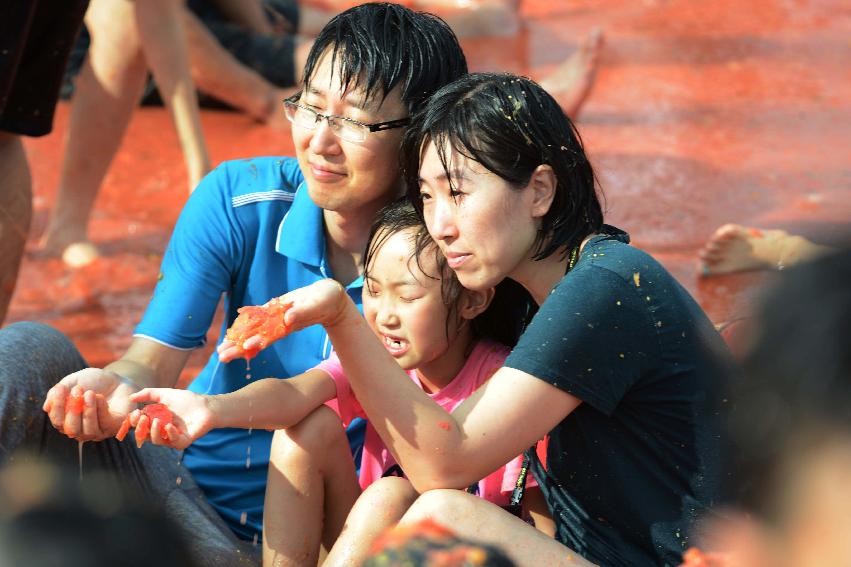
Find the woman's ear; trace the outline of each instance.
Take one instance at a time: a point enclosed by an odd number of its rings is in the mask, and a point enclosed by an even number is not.
[[[533,218],[540,218],[546,215],[550,208],[554,199],[557,183],[557,178],[551,166],[546,164],[540,164],[532,173],[527,188],[531,190],[532,206],[531,210]]]
[[[463,289],[461,299],[459,306],[459,315],[464,319],[471,320],[486,310],[489,306],[495,294],[495,288],[490,288],[484,291],[475,291],[467,289]]]

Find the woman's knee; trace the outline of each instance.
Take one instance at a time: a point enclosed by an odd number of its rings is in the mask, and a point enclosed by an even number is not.
[[[23,379],[27,381],[42,381],[51,386],[67,375],[87,367],[86,362],[74,344],[61,332],[46,324],[35,322],[17,322],[0,329],[0,377],[12,372],[16,381]]]
[[[355,525],[366,524],[388,526],[393,524],[403,517],[419,495],[408,480],[400,477],[386,477],[378,480],[367,487],[356,502],[347,520],[347,525]]]
[[[71,341],[62,333],[49,325],[38,322],[23,321],[10,324],[0,330],[0,350],[17,350],[18,356],[23,352],[34,354],[49,352],[69,353],[79,356],[79,352]],[[29,349],[24,352],[20,349]]]
[[[485,501],[480,498],[457,489],[436,489],[425,492],[417,498],[403,518],[403,523],[411,523],[427,518],[438,520],[451,510],[452,516],[463,516],[473,513],[475,508]]]
[[[407,510],[416,500],[419,496],[410,481],[404,478],[392,476],[382,478],[374,482],[366,488],[362,496],[365,501],[369,501],[371,506],[375,505],[382,509],[389,508]]]

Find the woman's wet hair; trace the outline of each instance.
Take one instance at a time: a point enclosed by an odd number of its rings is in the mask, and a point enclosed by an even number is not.
[[[308,56],[304,70],[302,84],[308,88],[319,61],[326,52],[330,53],[333,67],[339,71],[343,86],[347,89],[362,89],[368,100],[377,97],[381,100],[397,86],[401,86],[401,99],[411,113],[418,109],[429,96],[442,86],[467,73],[466,59],[454,33],[442,19],[431,14],[416,12],[398,4],[386,3],[368,3],[351,8],[337,15],[327,23],[316,38]]]
[[[406,230],[412,230],[412,253],[408,263],[414,262],[421,273],[430,278],[440,280],[442,299],[448,310],[446,328],[448,333],[449,323],[455,313],[457,302],[463,289],[454,271],[449,268],[445,257],[428,233],[420,215],[408,198],[404,197],[384,207],[377,215],[370,229],[364,260],[364,287],[368,286],[375,257],[382,246],[393,235]],[[488,308],[470,322],[475,337],[485,337],[509,346],[514,346],[536,308],[531,296],[523,287],[512,280],[506,279],[497,286],[495,295]],[[431,254],[437,269],[436,273],[430,273],[423,268],[423,258]]]
[[[419,173],[422,157],[428,144],[433,143],[451,183],[449,153],[453,151],[480,164],[519,190],[527,185],[535,169],[543,163],[551,167],[558,182],[550,211],[544,216],[535,247],[534,259],[543,259],[557,252],[562,254],[579,245],[585,237],[600,230],[603,223],[603,214],[593,169],[585,153],[580,136],[555,99],[530,79],[509,74],[475,73],[463,77],[437,91],[424,108],[415,114],[403,143],[403,168],[409,197],[420,210]]]

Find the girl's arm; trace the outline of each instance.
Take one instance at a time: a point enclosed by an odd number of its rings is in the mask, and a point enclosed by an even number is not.
[[[336,387],[330,376],[322,370],[313,369],[289,379],[266,378],[253,383],[234,392],[209,397],[209,406],[216,417],[216,427],[282,429],[295,425],[320,406],[336,396]]]
[[[378,340],[340,284],[332,280],[324,280],[287,294],[281,299],[294,304],[285,315],[285,323],[291,332],[315,324],[322,324],[326,329],[357,397],[372,424],[419,492],[436,488],[463,488],[495,471],[545,435],[581,403],[579,399],[531,375],[509,368],[502,368],[451,414],[447,413],[410,379]],[[225,341],[219,348],[220,360],[229,361],[239,349]],[[260,337],[251,337],[242,346],[249,348],[260,344]]]
[[[165,404],[172,413],[173,425],[165,425],[154,422],[146,439],[153,443],[183,449],[212,429],[225,427],[244,428],[282,429],[296,424],[322,404],[336,396],[336,387],[330,376],[322,370],[314,369],[289,379],[266,378],[231,393],[209,396],[183,390],[160,388],[146,388],[131,396],[131,401],[139,403],[152,402]],[[140,418],[139,412],[135,412],[130,422],[135,426]],[[167,439],[162,439],[162,430],[169,434]]]

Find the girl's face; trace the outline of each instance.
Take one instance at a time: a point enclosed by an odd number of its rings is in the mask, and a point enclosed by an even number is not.
[[[427,252],[422,255],[420,262],[425,273],[418,267],[416,258],[412,258],[414,229],[408,229],[391,234],[374,255],[363,290],[363,311],[368,323],[390,353],[404,369],[421,368],[442,357],[449,349],[449,343],[458,335],[459,321],[457,316],[449,317],[449,308],[443,303],[441,281],[435,278],[439,273],[433,254]]]
[[[477,163],[449,149],[447,156],[452,186],[433,143],[428,143],[420,166],[420,192],[425,220],[429,233],[438,244],[464,288],[475,290],[491,288],[505,278],[514,275],[531,256],[540,223],[537,217],[533,192],[529,188],[515,189],[506,181]]]
[[[324,209],[342,213],[351,213],[365,206],[373,209],[400,195],[400,183],[398,161],[403,128],[368,133],[362,142],[349,142],[338,137],[330,128],[326,120],[320,120],[312,130],[293,125],[292,132],[297,158],[311,198],[315,204]],[[365,123],[374,123],[405,118],[408,114],[397,87],[382,100],[367,100],[361,91],[344,91],[340,83],[339,73],[331,63],[331,57],[327,54],[321,58],[311,79],[310,88],[303,91],[299,103],[319,113],[345,117]]]

